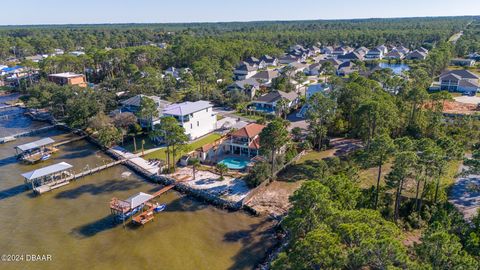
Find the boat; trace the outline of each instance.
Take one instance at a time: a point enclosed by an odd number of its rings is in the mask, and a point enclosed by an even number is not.
[[[166,204],[157,204],[154,209],[155,214],[156,213],[164,211],[166,208]]]

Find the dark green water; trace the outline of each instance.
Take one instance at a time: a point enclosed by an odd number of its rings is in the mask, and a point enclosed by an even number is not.
[[[32,166],[20,164],[11,156],[15,153],[13,147],[40,138],[37,136],[20,139],[0,146],[0,254],[48,254],[52,256],[52,262],[0,262],[0,269],[215,269],[250,269],[257,263],[262,260],[271,244],[272,235],[265,230],[270,224],[262,219],[253,217],[241,212],[231,213],[217,209],[172,191],[161,197],[160,202],[167,203],[167,210],[157,215],[154,221],[142,227],[137,228],[114,225],[109,215],[109,201],[114,196],[123,199],[141,191],[152,193],[162,187],[147,182],[121,165],[82,179],[49,193],[36,197],[24,189],[21,173],[62,161],[72,164],[76,170],[111,160],[97,149],[84,141],[75,142],[61,147],[51,160]],[[67,136],[55,131],[40,136],[52,136],[57,141],[64,140]]]

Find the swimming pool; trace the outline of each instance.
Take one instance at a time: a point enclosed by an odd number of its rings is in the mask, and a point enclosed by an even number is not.
[[[225,158],[218,163],[223,164],[224,164],[230,169],[239,170],[243,169],[247,166],[250,161],[244,158],[236,157],[229,157]]]

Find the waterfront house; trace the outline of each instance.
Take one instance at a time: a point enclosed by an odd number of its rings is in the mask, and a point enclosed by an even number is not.
[[[299,103],[299,95],[292,91],[288,93],[281,91],[276,90],[268,93],[264,95],[253,101],[250,107],[256,111],[265,113],[270,114],[277,114],[277,103],[282,99],[286,100],[288,104],[287,104],[289,108],[295,108]]]
[[[411,60],[425,60],[427,56],[427,53],[419,51],[420,50],[414,50],[414,51],[407,54],[406,59]]]
[[[260,144],[260,140],[259,135],[266,126],[254,123],[250,124],[229,134],[229,138],[223,142],[230,154],[248,157],[251,158],[256,156],[259,154]]]
[[[164,117],[170,116],[174,117],[185,130],[186,135],[192,140],[196,139],[214,131],[216,127],[217,118],[215,113],[213,113],[213,106],[210,102],[199,100],[201,101],[191,102],[176,103],[168,106],[162,112]]]
[[[380,45],[375,48],[379,50],[382,52],[383,56],[384,55],[388,53],[388,48],[384,45]]]
[[[377,48],[379,47],[369,50],[368,52],[365,56],[366,59],[369,60],[378,60],[383,58],[384,56],[384,50],[381,49],[383,48]]]
[[[81,74],[78,74],[70,72],[64,72],[66,73],[62,73],[52,74],[48,75],[48,80],[55,83],[59,85],[70,85],[82,87],[86,87],[87,85],[85,75]]]
[[[158,112],[158,116],[154,117],[143,118],[139,118],[138,121],[141,126],[145,128],[148,127],[152,127],[160,123],[160,119],[164,108],[171,104],[170,102],[163,100],[157,96],[149,96],[141,94],[120,102],[122,106],[120,110],[122,112],[130,112],[135,114],[139,111],[141,106],[141,102],[143,98],[148,98],[152,99],[155,103],[157,107]]]
[[[478,92],[480,87],[479,84],[479,76],[467,70],[452,70],[442,73],[440,76],[440,90],[445,90],[453,92],[461,92],[466,94],[470,94]]]
[[[395,49],[393,49],[393,50],[386,54],[384,58],[386,59],[393,60],[400,60],[404,58],[406,56],[402,52]]]
[[[337,58],[340,60],[344,61],[357,60],[361,61],[364,60],[364,56],[357,52],[351,52],[343,55],[339,55]]]
[[[394,48],[394,49],[399,52],[403,54],[404,55],[408,54],[410,51],[409,49],[401,45]]]
[[[253,65],[248,64],[250,63],[242,62],[235,68],[234,73],[235,80],[244,80],[249,78],[256,74],[259,66]]]
[[[227,88],[228,91],[232,91],[237,90],[242,92],[248,97],[251,99],[255,96],[256,92],[260,89],[261,84],[254,77],[244,80],[235,81],[230,85]]]
[[[452,59],[450,64],[456,66],[471,67],[475,66],[476,61],[472,59],[468,59],[456,58],[454,59]]]

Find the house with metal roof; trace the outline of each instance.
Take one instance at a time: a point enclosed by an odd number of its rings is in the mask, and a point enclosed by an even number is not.
[[[216,124],[217,120],[216,115],[213,111],[213,106],[210,102],[199,100],[201,101],[191,102],[187,101],[187,102],[171,104],[165,108],[162,113],[164,117],[170,116],[174,117],[185,130],[186,135],[192,140],[196,139],[214,131],[216,128]]]
[[[40,194],[64,185],[68,184],[68,177],[72,175],[68,171],[74,167],[66,162],[61,162],[56,164],[45,167],[22,174],[22,176],[25,180],[25,184],[28,188],[32,188],[33,191]]]

